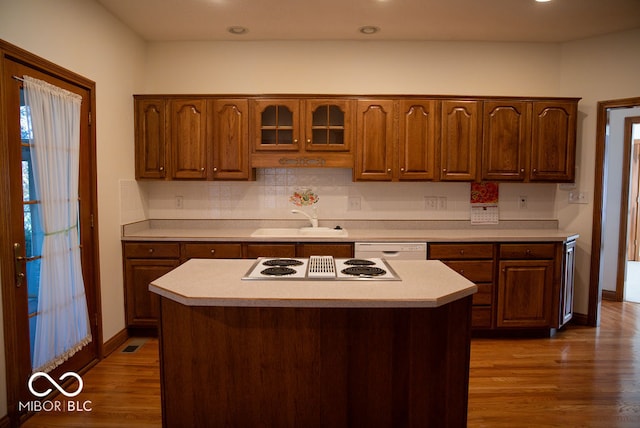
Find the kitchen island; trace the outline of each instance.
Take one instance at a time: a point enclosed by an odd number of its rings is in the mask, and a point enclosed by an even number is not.
[[[294,427],[403,426],[466,427],[472,295],[478,290],[475,285],[437,260],[394,261],[390,264],[402,281],[260,280],[241,280],[255,260],[192,259],[152,282],[149,289],[160,296],[160,351],[163,426],[211,426],[230,427],[263,426]]]

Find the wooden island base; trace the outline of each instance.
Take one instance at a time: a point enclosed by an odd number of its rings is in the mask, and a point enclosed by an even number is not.
[[[163,420],[163,427],[466,427],[470,347],[471,295],[445,305],[433,308],[326,308],[186,306],[165,297],[161,297],[160,344]]]

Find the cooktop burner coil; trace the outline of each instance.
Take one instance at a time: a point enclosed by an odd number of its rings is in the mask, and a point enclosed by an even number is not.
[[[375,262],[371,260],[361,259],[349,259],[344,262],[345,265],[356,266],[371,266],[376,264]]]
[[[341,272],[348,275],[361,276],[376,276],[383,275],[387,272],[385,270],[377,267],[367,266],[352,266],[354,267],[349,267],[342,270]]]
[[[296,271],[296,270],[288,267],[282,266],[274,266],[276,267],[271,267],[263,270],[262,269],[261,274],[265,275],[276,276],[282,276],[291,275],[297,272]]]
[[[299,260],[291,259],[271,259],[264,261],[262,264],[266,266],[279,266],[283,267],[290,266],[298,266],[303,265],[303,262]]]

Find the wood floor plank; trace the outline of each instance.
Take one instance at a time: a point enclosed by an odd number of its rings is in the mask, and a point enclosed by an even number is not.
[[[601,327],[596,328],[570,326],[552,338],[538,339],[473,339],[471,350],[468,426],[482,428],[554,427],[627,428],[640,426],[640,304],[604,301],[602,307]],[[158,352],[158,341],[150,338],[134,354],[115,352],[83,376],[84,389],[78,400],[92,400],[92,411],[83,413],[43,412],[28,420],[24,427],[161,427]]]

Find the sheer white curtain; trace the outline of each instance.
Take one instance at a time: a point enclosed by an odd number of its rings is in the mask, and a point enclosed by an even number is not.
[[[31,153],[33,164],[36,194],[41,204],[41,218],[44,237],[42,252],[37,319],[35,331],[35,343],[32,355],[32,366],[35,371],[50,371],[70,357],[92,340],[80,259],[78,211],[79,148],[80,138],[80,108],[82,100],[80,96],[40,80],[24,76],[25,103],[30,112],[33,135]]]

